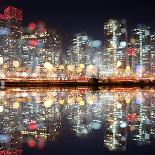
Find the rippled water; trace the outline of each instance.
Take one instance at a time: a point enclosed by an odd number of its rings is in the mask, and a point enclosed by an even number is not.
[[[155,153],[155,89],[126,88],[113,88],[93,90],[94,89],[85,87],[77,88],[56,88],[48,89],[36,88],[38,89],[13,88],[0,90],[0,155],[14,155],[18,154],[49,155],[54,154],[54,155],[67,153],[72,155],[77,154],[102,154],[117,153],[148,152]]]

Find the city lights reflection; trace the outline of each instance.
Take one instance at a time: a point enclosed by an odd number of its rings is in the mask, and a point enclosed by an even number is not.
[[[46,147],[46,142],[51,142],[59,140],[64,133],[63,125],[66,123],[62,120],[66,119],[70,125],[68,127],[71,133],[78,137],[89,137],[94,130],[98,130],[104,133],[103,139],[104,141],[104,146],[109,150],[120,150],[124,151],[127,146],[128,138],[129,134],[131,138],[130,141],[134,141],[140,145],[150,144],[155,136],[155,113],[154,109],[155,105],[155,89],[125,88],[101,89],[95,91],[90,88],[58,88],[45,89],[41,88],[35,89],[30,89],[10,88],[0,91],[0,151],[18,152],[22,152],[22,144],[26,144],[30,148],[34,148],[41,149]]]

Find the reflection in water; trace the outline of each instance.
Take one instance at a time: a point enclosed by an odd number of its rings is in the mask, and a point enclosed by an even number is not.
[[[110,150],[126,150],[127,141],[134,141],[140,145],[150,143],[155,136],[155,90],[143,90],[136,88],[118,88],[109,90],[103,89],[97,91],[93,91],[89,88],[55,88],[47,90],[43,89],[12,89],[0,90],[0,154],[7,154],[11,153],[22,154],[22,143],[26,143],[31,148],[36,147],[40,149],[44,148],[46,141],[55,141],[59,139],[63,133],[62,127],[65,122],[62,120],[66,120],[70,125],[72,133],[79,137],[90,136],[93,130],[102,130],[104,137],[104,145]]]

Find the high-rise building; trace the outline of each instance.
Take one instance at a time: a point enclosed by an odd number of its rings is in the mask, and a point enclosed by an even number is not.
[[[8,6],[4,11],[4,15],[2,14],[0,15],[1,19],[0,17],[1,36],[1,40],[3,40],[3,42],[1,42],[3,46],[3,50],[0,52],[4,54],[0,54],[3,55],[4,63],[8,71],[12,71],[13,69],[13,61],[17,60],[18,58],[18,54],[19,54],[17,50],[18,48],[18,44],[20,41],[20,40],[22,33],[22,10],[16,8],[12,6]],[[5,40],[4,38],[5,35]]]
[[[104,49],[109,58],[108,64],[107,65],[107,69],[111,70],[114,69],[114,70],[119,68],[120,69],[124,69],[126,67],[127,63],[127,54],[126,49],[128,44],[127,41],[127,29],[126,20],[120,20],[122,21],[111,19],[106,23],[104,25]]]
[[[21,48],[22,48],[22,60],[23,64],[22,66],[27,68],[31,68],[31,72],[33,73],[37,72],[38,68],[38,67],[43,68],[45,63],[47,62],[54,66],[55,69],[54,72],[57,72],[57,68],[61,65],[62,61],[62,38],[61,34],[54,29],[46,29],[44,26],[44,31],[41,31],[37,28],[34,32],[34,33],[29,34],[25,34],[21,37],[23,44]]]
[[[150,38],[150,43],[151,47],[150,48],[150,73],[153,74],[155,73],[155,34],[152,34]]]
[[[139,73],[140,72],[149,71],[150,69],[150,55],[151,57],[150,52],[150,27],[149,27],[145,25],[137,25],[137,28],[133,29],[131,33],[133,39],[135,40],[133,44],[132,45],[132,49],[134,49],[135,53],[135,58],[136,62],[133,64],[132,65],[136,72],[137,69]],[[139,69],[141,70],[143,71],[139,71]]]

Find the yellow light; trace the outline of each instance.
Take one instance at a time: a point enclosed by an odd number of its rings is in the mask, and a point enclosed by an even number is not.
[[[73,72],[75,68],[75,66],[73,65],[68,65],[67,68],[68,71],[72,71]]]
[[[14,102],[16,103],[13,103],[13,109],[18,109],[20,106],[18,102]]]
[[[68,104],[74,104],[75,101],[74,98],[69,98],[67,101]]]
[[[46,100],[44,103],[44,105],[46,108],[51,107],[52,103],[50,100]]]
[[[125,69],[126,73],[130,73],[131,69],[130,66],[126,66],[126,71]]]
[[[117,67],[120,67],[122,64],[119,60],[117,63]]]
[[[59,100],[59,104],[63,105],[64,104],[64,100]]]
[[[85,67],[85,65],[84,64],[80,64],[79,67],[79,68],[84,69]]]
[[[64,65],[60,65],[59,68],[59,69],[64,70]]]
[[[92,74],[96,74],[97,73],[97,69],[92,65],[89,65],[86,69],[87,73]]]
[[[8,67],[7,64],[4,64],[3,68],[4,67],[6,69]]]
[[[18,66],[19,68],[19,62],[17,61],[13,61],[13,66],[17,68]]]
[[[82,72],[82,68],[79,68],[79,66],[76,70],[77,73],[81,73]]]
[[[79,102],[80,107],[81,106],[84,106],[85,104],[85,102],[83,100]]]
[[[94,103],[97,99],[98,98],[94,95],[91,95],[87,97],[86,100],[90,105]]]
[[[131,101],[130,97],[128,96],[126,96],[125,99],[127,104],[129,104]]]
[[[52,67],[51,63],[47,62],[46,63],[45,61],[44,66],[46,69],[50,69]]]

